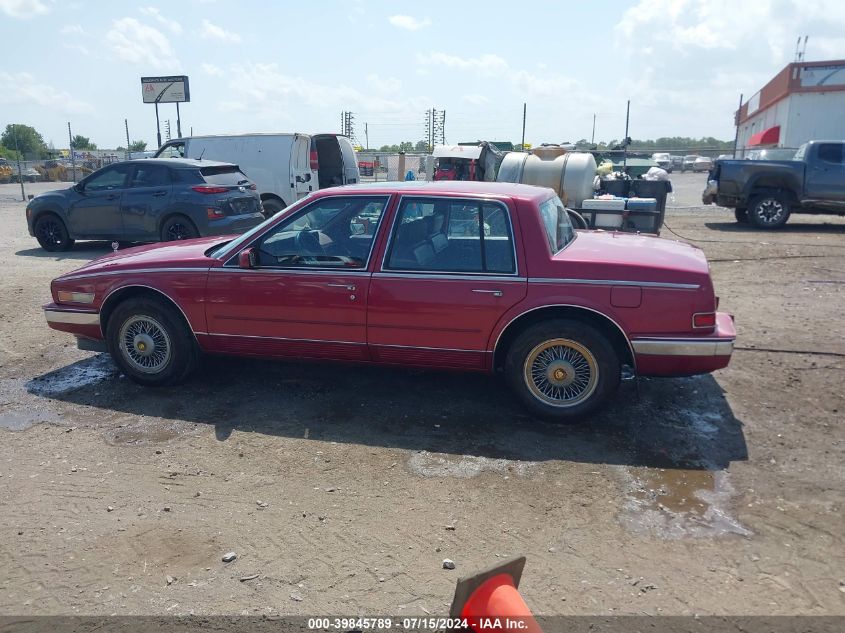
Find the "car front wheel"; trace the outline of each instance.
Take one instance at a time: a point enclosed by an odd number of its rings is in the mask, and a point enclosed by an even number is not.
[[[46,213],[38,218],[34,226],[34,232],[35,236],[42,248],[49,252],[64,251],[69,250],[75,242],[70,238],[66,227],[63,221],[57,216],[52,213]]]
[[[108,321],[106,337],[109,351],[115,362],[125,375],[137,383],[150,386],[176,384],[187,378],[197,364],[197,349],[189,328],[180,315],[175,309],[158,299],[144,296],[128,299],[117,306]]]
[[[789,204],[785,196],[778,194],[764,194],[753,199],[750,203],[748,209],[748,217],[752,224],[761,229],[772,229],[782,227],[787,221],[790,214]]]
[[[564,319],[554,319],[537,324],[523,331],[513,343],[506,359],[505,372],[511,386],[529,410],[536,415],[558,422],[573,422],[595,411],[604,404],[619,385],[621,367],[619,358],[607,338],[595,328],[579,321]]]

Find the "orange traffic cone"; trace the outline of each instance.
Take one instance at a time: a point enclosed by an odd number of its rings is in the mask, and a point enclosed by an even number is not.
[[[543,633],[517,589],[526,560],[525,557],[517,557],[501,565],[467,578],[461,578],[457,584],[449,618],[465,620],[470,628],[477,633],[505,633],[509,631],[516,633]]]

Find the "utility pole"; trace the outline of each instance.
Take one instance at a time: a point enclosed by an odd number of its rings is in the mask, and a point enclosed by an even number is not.
[[[733,153],[733,158],[736,159],[737,157],[738,141],[740,121],[741,109],[743,101],[743,94],[740,95],[739,104],[735,118],[735,127],[736,127],[734,144]]]
[[[182,138],[180,112],[179,103],[177,100],[176,104],[177,116],[177,138]]]
[[[157,126],[157,139],[158,147],[160,148],[162,144],[161,134],[160,127],[160,123],[158,107],[158,100],[156,100],[155,105],[156,118]]]
[[[16,155],[17,155],[17,164],[19,180],[21,188],[22,201],[26,202],[26,197],[22,175],[21,160],[21,155],[18,143],[16,130],[17,124],[12,124],[13,135],[14,139]]]
[[[126,160],[130,160],[130,137],[128,127],[128,119],[125,119],[125,129],[127,145],[126,148]]]
[[[626,171],[627,165],[627,153],[629,133],[629,125],[630,103],[630,99],[627,102],[626,116],[625,137],[623,141],[623,146],[624,150],[623,157],[623,171]]]
[[[368,124],[369,123],[365,122],[365,141],[366,149],[369,150],[368,133]]]
[[[71,157],[72,169],[72,179],[75,184],[76,181],[76,173],[75,158],[75,154],[72,141],[73,140],[70,121],[68,123],[69,145]]]
[[[525,131],[526,127],[527,109],[527,104],[528,103],[524,102],[523,107],[523,112],[522,133],[521,150],[525,152]]]
[[[593,117],[592,133],[591,140],[591,145],[595,144],[594,138],[595,140],[595,133],[596,119],[596,115],[594,112]]]

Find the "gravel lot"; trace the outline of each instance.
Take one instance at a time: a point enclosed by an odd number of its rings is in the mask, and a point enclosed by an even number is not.
[[[110,250],[107,244],[79,243],[69,254],[46,254],[27,233],[19,185],[0,185],[0,294],[0,569],[0,614],[447,614],[457,577],[519,553],[528,556],[521,592],[537,614],[845,614],[845,445],[843,441],[845,358],[845,218],[797,216],[780,232],[759,232],[736,224],[726,208],[697,208],[704,175],[676,174],[667,228],[706,250],[723,310],[736,314],[739,347],[729,368],[707,377],[624,382],[616,402],[588,425],[559,428],[529,418],[499,380],[487,377],[342,366],[208,359],[201,374],[180,388],[143,389],[118,376],[108,357],[78,351],[70,337],[48,329],[41,314],[52,278]],[[457,571],[442,570],[443,558],[455,560]],[[220,561],[231,550],[239,555],[231,564]],[[28,184],[29,194],[53,187]]]

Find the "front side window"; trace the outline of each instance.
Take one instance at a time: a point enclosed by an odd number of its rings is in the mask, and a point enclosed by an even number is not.
[[[563,204],[557,196],[555,196],[540,204],[540,213],[549,245],[552,254],[556,254],[574,239],[575,232],[570,221],[569,216]]]
[[[389,198],[383,197],[354,196],[323,198],[287,218],[253,244],[258,267],[358,269],[366,268],[379,223]]]
[[[462,273],[485,273],[512,274],[516,272],[512,233],[507,209],[500,203],[473,200],[404,198],[399,208],[385,268],[392,270]]]
[[[85,191],[100,191],[117,189],[121,189],[125,187],[127,176],[131,165],[125,163],[106,168],[95,174],[85,181]]]

